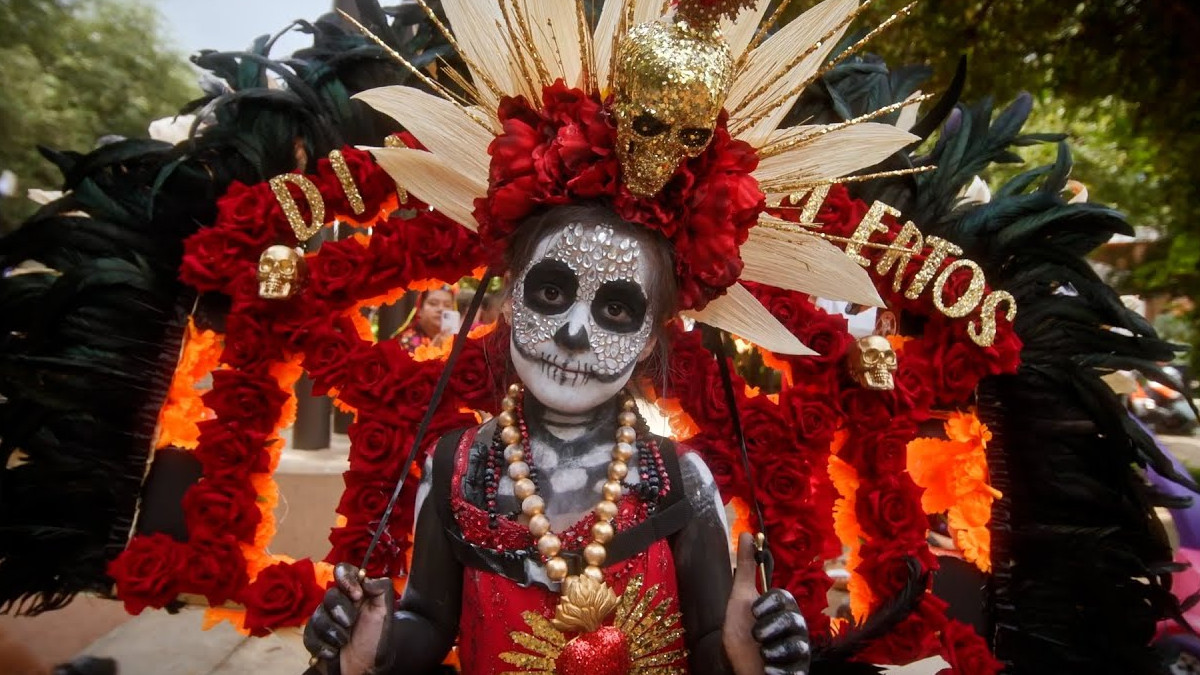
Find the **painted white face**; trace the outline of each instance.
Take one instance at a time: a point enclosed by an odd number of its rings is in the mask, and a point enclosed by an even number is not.
[[[637,239],[615,232],[610,226],[570,223],[547,234],[538,244],[529,264],[519,272],[513,288],[511,356],[517,373],[529,393],[549,409],[570,413],[590,411],[613,397],[627,383],[637,362],[650,353],[653,309],[646,293],[650,270]]]

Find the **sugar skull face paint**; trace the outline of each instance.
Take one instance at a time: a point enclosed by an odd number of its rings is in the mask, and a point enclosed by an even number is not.
[[[511,354],[515,369],[529,392],[549,409],[573,413],[588,411],[610,399],[627,383],[637,362],[649,353],[654,311],[646,291],[651,272],[639,241],[604,224],[569,223],[548,233],[538,244],[528,265],[518,272],[513,291]]]

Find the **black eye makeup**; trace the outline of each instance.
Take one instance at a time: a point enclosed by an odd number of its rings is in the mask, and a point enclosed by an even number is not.
[[[565,312],[575,300],[578,289],[578,280],[574,272],[565,263],[555,260],[543,260],[534,265],[527,274],[524,283],[524,302],[531,309],[543,315],[556,315]]]
[[[596,294],[591,307],[593,318],[600,327],[617,333],[632,333],[641,329],[646,315],[647,307],[647,299],[640,285],[631,281],[620,280],[607,282],[600,287]]]
[[[686,128],[679,132],[679,139],[686,145],[693,148],[701,148],[705,146],[711,138],[712,134],[710,130],[701,128]]]

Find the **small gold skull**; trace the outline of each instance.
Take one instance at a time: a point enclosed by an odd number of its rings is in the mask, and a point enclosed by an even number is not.
[[[275,300],[289,298],[297,291],[305,268],[305,258],[295,249],[282,245],[272,245],[260,255],[257,276],[259,284],[258,293],[261,298]]]
[[[672,23],[650,22],[634,27],[619,44],[614,80],[614,114],[617,124],[617,151],[623,171],[623,181],[633,194],[645,197],[654,196],[666,185],[684,159],[699,156],[709,145],[732,78],[733,61],[729,47],[717,32],[692,29],[685,21]]]
[[[851,345],[848,356],[848,364],[851,375],[861,386],[867,389],[881,391],[894,389],[894,379],[893,374],[897,369],[897,355],[886,338],[874,334],[860,339]]]

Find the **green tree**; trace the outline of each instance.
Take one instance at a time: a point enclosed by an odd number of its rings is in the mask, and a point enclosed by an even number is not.
[[[1028,126],[1031,130],[1069,132],[1077,163],[1073,177],[1087,185],[1093,200],[1119,206],[1135,226],[1152,227],[1164,235],[1138,268],[1123,279],[1121,291],[1200,297],[1200,162],[1200,72],[1200,4],[1192,0],[1113,0],[1065,2],[1061,0],[922,0],[909,17],[875,40],[869,48],[892,64],[929,63],[937,73],[927,90],[940,91],[948,85],[959,55],[969,57],[969,80],[964,96],[969,101],[990,95],[1005,103],[1022,90],[1031,92],[1038,101]],[[874,27],[907,4],[908,0],[879,0],[864,13],[859,26]],[[1028,162],[1046,162],[1052,148],[1025,150]],[[788,19],[812,4],[796,1],[787,11]],[[1200,326],[1200,315],[1193,311],[1189,321]]]
[[[0,199],[0,221],[12,226],[36,207],[23,197],[27,188],[56,188],[62,180],[55,168],[38,153],[37,146],[84,151],[90,150],[106,134],[145,138],[148,122],[171,114],[199,93],[185,58],[168,46],[157,10],[139,0],[21,0],[0,3],[0,171],[9,170],[17,175],[20,188],[15,197]]]

